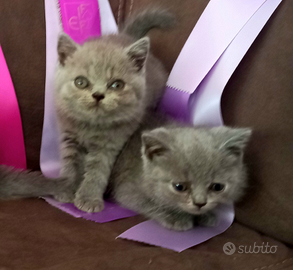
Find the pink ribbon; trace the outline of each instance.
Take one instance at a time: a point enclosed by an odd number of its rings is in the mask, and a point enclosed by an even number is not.
[[[74,0],[59,0],[59,5],[63,27],[64,32],[68,34],[74,41],[78,43],[82,43],[90,37],[99,36],[101,35],[100,19],[100,15],[99,6],[97,0],[88,0],[86,1],[82,0],[78,1]]]
[[[0,44],[0,76],[1,80],[0,89],[0,164],[3,164],[17,168],[26,169],[26,159],[21,118],[15,93],[14,88],[7,65],[4,56],[2,49]]]

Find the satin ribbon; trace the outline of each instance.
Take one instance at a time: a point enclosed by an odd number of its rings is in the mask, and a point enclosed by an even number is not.
[[[270,17],[281,2],[283,0],[267,0],[257,11],[245,25],[223,53],[193,94],[190,96],[189,104],[191,120],[194,125],[202,125],[217,126],[223,124],[221,109],[221,97],[225,87],[231,76],[246,53]]]
[[[117,237],[129,240],[137,241],[152,245],[159,246],[179,252],[181,252],[188,248],[199,244],[208,240],[213,237],[222,233],[227,230],[233,222],[234,218],[233,205],[229,204],[227,205],[219,205],[214,212],[216,216],[217,224],[215,227],[195,227],[192,229],[184,232],[174,231],[165,228],[159,225],[154,221],[151,220],[143,222],[131,228]]]
[[[99,7],[97,0],[88,0],[86,1],[82,0],[78,1],[74,0],[59,0],[59,5],[62,22],[64,32],[68,34],[74,41],[81,44],[90,37],[101,36],[100,18],[100,14]]]
[[[4,56],[2,49],[0,44],[0,77],[1,81],[0,88],[0,164],[3,164],[17,168],[26,169],[26,160],[25,149],[22,126],[21,118],[20,114],[17,100],[14,88],[7,65]]]
[[[188,104],[190,96],[196,89],[232,41],[237,35],[252,16],[267,0],[211,0],[208,4],[186,42],[179,55],[170,74],[167,84],[166,92],[162,100],[161,105],[165,112],[179,119],[186,121],[190,121],[189,104]]]

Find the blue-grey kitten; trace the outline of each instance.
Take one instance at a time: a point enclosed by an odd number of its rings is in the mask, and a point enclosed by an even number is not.
[[[138,131],[125,147],[118,159],[111,176],[111,194],[117,202],[126,207],[157,221],[165,227],[176,230],[189,230],[195,223],[210,226],[215,225],[215,220],[211,212],[218,204],[237,201],[243,193],[246,183],[245,167],[243,163],[243,153],[252,131],[245,128],[240,129],[224,127],[206,128],[184,127],[177,124],[166,125],[166,122],[158,121],[155,115],[155,120],[147,119],[152,122],[143,127],[153,130],[145,132]]]
[[[165,11],[149,10],[139,14],[129,21],[117,35],[110,35],[88,41],[81,45],[76,44],[66,35],[60,36],[58,44],[59,64],[56,74],[56,88],[55,101],[59,125],[61,133],[61,147],[62,165],[61,176],[69,178],[72,182],[72,188],[56,197],[61,201],[68,202],[74,200],[74,204],[80,209],[89,212],[98,212],[104,208],[103,197],[113,165],[119,152],[125,143],[138,127],[147,108],[155,107],[158,100],[162,95],[167,78],[167,74],[162,65],[149,51],[150,43],[148,37],[143,37],[150,28],[157,27],[168,27],[174,23],[173,17]],[[79,185],[78,191],[74,193]]]

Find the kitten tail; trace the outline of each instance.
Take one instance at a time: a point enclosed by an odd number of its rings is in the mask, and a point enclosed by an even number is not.
[[[7,200],[12,199],[33,197],[46,196],[52,196],[56,195],[65,190],[66,186],[66,179],[53,179],[47,178],[39,172],[34,172],[21,170],[17,170],[0,165],[0,200]]]
[[[135,15],[126,21],[123,27],[120,32],[125,33],[137,39],[139,39],[145,36],[150,29],[155,28],[169,28],[175,25],[175,20],[174,16],[170,13],[164,10],[154,9],[149,9]]]

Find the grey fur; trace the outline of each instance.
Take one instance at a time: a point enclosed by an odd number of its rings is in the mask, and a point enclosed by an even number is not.
[[[122,205],[157,221],[167,228],[178,230],[186,230],[191,228],[195,223],[200,224],[210,225],[215,223],[214,218],[210,211],[214,209],[217,204],[238,200],[242,195],[246,185],[246,178],[245,167],[243,163],[243,152],[251,133],[251,129],[234,129],[226,127],[206,128],[195,128],[172,123],[166,125],[166,120],[158,120],[158,116],[152,117],[148,116],[148,121],[142,129],[154,129],[149,132],[138,131],[125,147],[118,159],[111,176],[111,193],[115,200]],[[221,183],[227,186],[222,192],[212,192],[208,187],[213,183]],[[189,188],[184,192],[176,192],[171,183],[185,183]],[[194,204],[207,204],[200,208]]]
[[[145,11],[141,12],[132,18],[128,20],[127,20],[123,27],[122,32],[134,37],[138,39],[141,38],[146,35],[149,30],[153,28],[169,28],[174,26],[175,24],[175,19],[172,14],[171,14],[165,10],[157,9],[152,9],[146,9]]]
[[[61,175],[70,179],[75,188],[79,187],[75,195],[71,190],[57,197],[61,201],[73,201],[79,209],[89,212],[95,212],[103,210],[103,194],[106,188],[112,168],[118,154],[125,143],[138,127],[147,108],[155,107],[158,100],[162,95],[167,78],[167,74],[162,65],[149,51],[149,39],[145,37],[138,40],[136,35],[130,36],[122,30],[121,34],[104,36],[100,38],[87,41],[82,45],[77,45],[68,37],[64,35],[59,38],[58,49],[60,63],[56,73],[56,87],[55,101],[61,135],[61,153],[63,162]],[[152,22],[149,26],[139,15],[126,24],[129,30],[135,24],[142,34],[156,25]],[[89,82],[88,88],[81,90],[74,85],[74,79],[79,76],[85,76]],[[110,84],[117,79],[125,81],[125,86],[123,90],[114,90],[109,88]],[[143,17],[147,22],[152,21],[147,17],[155,18],[160,13],[144,13]],[[94,97],[94,95],[102,98],[98,103]],[[127,30],[128,34],[132,33]]]
[[[22,198],[32,197],[47,196],[55,196],[64,191],[68,189],[67,183],[67,179],[51,179],[44,176],[39,172],[33,172],[21,170],[17,170],[1,165],[0,168],[0,199],[3,200]]]

